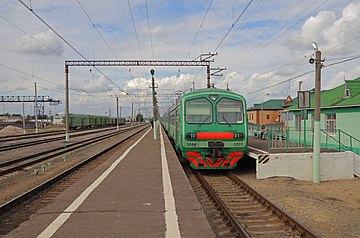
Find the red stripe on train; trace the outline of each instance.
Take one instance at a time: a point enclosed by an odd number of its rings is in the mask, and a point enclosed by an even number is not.
[[[234,133],[232,132],[197,132],[196,134],[196,138],[199,139],[233,139],[234,137]]]

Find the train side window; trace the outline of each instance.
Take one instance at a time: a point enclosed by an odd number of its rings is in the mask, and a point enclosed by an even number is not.
[[[212,123],[212,105],[208,99],[204,98],[199,98],[195,99],[191,99],[186,101],[185,106],[185,119],[187,123],[198,123],[207,124]]]
[[[216,105],[216,114],[217,122],[221,124],[236,124],[243,123],[243,103],[240,101],[227,98],[221,98]]]

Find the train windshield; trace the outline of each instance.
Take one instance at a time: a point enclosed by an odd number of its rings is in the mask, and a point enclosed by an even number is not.
[[[217,122],[221,124],[238,124],[243,122],[243,105],[241,101],[225,98],[221,98],[218,102],[216,106],[216,114]]]
[[[196,98],[198,99],[193,99],[186,101],[185,107],[186,121],[188,123],[198,123],[205,124],[212,123],[212,105],[208,99],[204,98]]]

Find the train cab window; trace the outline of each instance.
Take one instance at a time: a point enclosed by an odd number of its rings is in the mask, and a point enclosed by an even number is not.
[[[241,101],[225,98],[221,98],[216,105],[216,114],[217,122],[221,124],[235,124],[242,123],[243,121],[243,105]]]
[[[187,123],[196,123],[207,124],[212,123],[212,105],[208,99],[204,98],[199,98],[195,99],[191,99],[185,102],[185,119]]]

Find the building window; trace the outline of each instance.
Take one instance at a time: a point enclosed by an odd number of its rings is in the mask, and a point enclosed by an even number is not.
[[[332,134],[336,134],[336,114],[325,114],[325,128],[326,132]]]
[[[350,92],[351,91],[347,88],[346,87],[343,95],[343,98],[350,98],[351,97]]]
[[[270,119],[270,115],[268,115],[267,114],[266,119]]]

